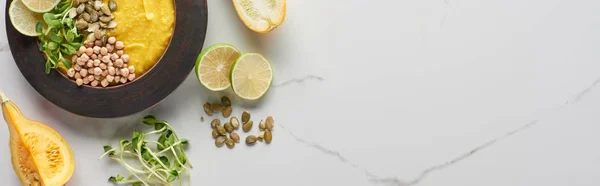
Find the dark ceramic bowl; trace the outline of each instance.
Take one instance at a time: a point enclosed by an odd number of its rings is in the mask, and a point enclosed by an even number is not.
[[[13,57],[19,69],[26,79],[38,93],[56,105],[75,114],[89,117],[102,118],[121,117],[136,113],[153,106],[169,95],[187,78],[194,66],[196,58],[202,49],[206,34],[208,13],[206,0],[174,0],[176,13],[174,32],[169,45],[162,57],[152,69],[133,81],[124,85],[107,88],[95,88],[88,86],[78,86],[71,80],[66,78],[55,69],[49,74],[45,74],[45,57],[39,50],[37,41],[35,37],[29,37],[21,34],[13,27],[8,14],[8,7],[13,0],[7,0],[5,17],[8,40]]]

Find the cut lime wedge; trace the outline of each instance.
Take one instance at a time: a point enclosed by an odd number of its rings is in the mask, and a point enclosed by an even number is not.
[[[262,55],[255,53],[247,53],[240,56],[233,65],[231,72],[231,82],[234,92],[241,98],[249,100],[255,100],[260,98],[267,92],[270,87],[273,77],[272,69],[270,64]]]
[[[229,77],[231,66],[240,55],[240,51],[233,46],[234,45],[220,43],[211,46],[201,52],[196,61],[195,71],[198,79],[200,83],[210,90],[215,91],[220,91],[229,88],[231,84]]]

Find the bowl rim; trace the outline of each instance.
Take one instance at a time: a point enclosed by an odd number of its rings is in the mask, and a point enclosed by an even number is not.
[[[7,0],[6,4],[5,21],[9,46],[14,60],[21,73],[32,87],[41,95],[54,104],[72,113],[83,116],[97,118],[110,118],[127,116],[142,111],[159,103],[177,88],[189,75],[194,67],[197,56],[202,49],[206,36],[208,17],[207,0],[173,0],[175,12],[175,21],[171,38],[163,54],[151,68],[135,80],[125,84],[102,88],[87,86],[78,86],[69,78],[64,77],[64,74],[55,69],[49,74],[45,74],[45,57],[39,50],[36,37],[31,37],[20,34],[13,26],[8,14],[8,7],[13,0]]]

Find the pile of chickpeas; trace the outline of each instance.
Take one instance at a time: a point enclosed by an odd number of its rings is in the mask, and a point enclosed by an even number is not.
[[[112,85],[123,84],[129,81],[133,81],[136,77],[135,72],[135,67],[127,64],[130,59],[129,55],[125,54],[123,50],[125,46],[122,41],[117,41],[115,37],[111,37],[106,40],[106,44],[103,46],[102,40],[98,39],[93,42],[88,42],[77,51],[77,54],[72,57],[73,67],[67,70],[67,75],[71,78],[73,78],[78,86],[87,85],[94,87],[100,86],[105,87]]]

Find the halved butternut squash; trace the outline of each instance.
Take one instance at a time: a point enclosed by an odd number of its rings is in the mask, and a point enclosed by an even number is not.
[[[10,135],[9,144],[13,168],[23,185],[29,185],[36,186],[40,185],[51,186],[61,186],[67,183],[73,174],[75,165],[73,152],[70,146],[58,132],[46,125],[42,123],[28,119],[24,116],[16,105],[12,102],[0,90],[0,99],[4,118],[8,126]]]

